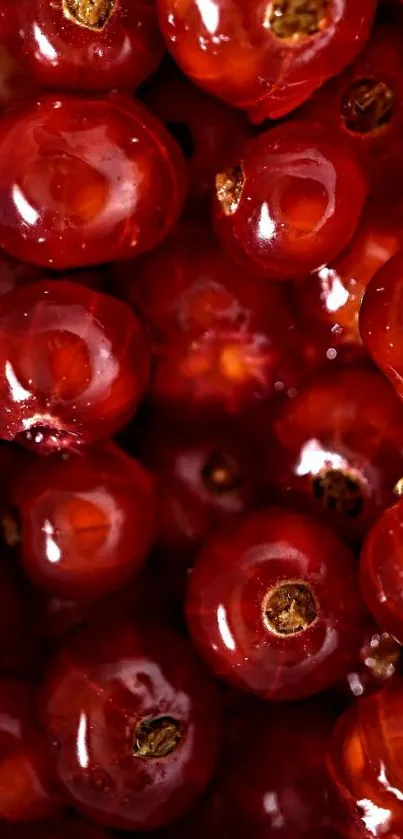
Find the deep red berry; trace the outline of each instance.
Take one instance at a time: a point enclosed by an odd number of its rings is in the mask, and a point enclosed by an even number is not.
[[[187,812],[203,791],[213,771],[217,753],[218,732],[217,699],[214,685],[196,658],[189,644],[169,630],[153,626],[135,627],[130,624],[106,625],[104,620],[100,625],[77,635],[56,658],[49,672],[43,698],[42,718],[48,730],[58,777],[74,807],[95,820],[117,828],[136,830],[156,828],[179,818]]]
[[[163,126],[141,104],[116,94],[101,98],[76,97],[66,94],[56,96],[49,93],[8,112],[0,124],[0,156],[3,162],[0,174],[0,245],[20,260],[59,270],[111,261],[137,254],[156,245],[176,220],[181,208],[186,178],[185,164],[179,149]]]
[[[360,572],[360,581],[362,593],[368,607],[381,627],[394,635],[403,644],[403,499],[384,512],[374,525],[367,538],[361,555]]]
[[[403,57],[401,49],[400,28],[395,25],[375,27],[371,39],[353,64],[318,91],[301,110],[301,119],[319,120],[350,143],[364,164],[370,178],[372,191],[378,195],[393,194],[400,198],[403,179],[403,169],[400,144],[400,139],[403,127]]]
[[[238,687],[269,699],[295,699],[314,694],[336,681],[345,673],[361,644],[366,615],[360,600],[354,556],[332,532],[314,520],[299,514],[273,507],[245,516],[241,522],[211,537],[197,558],[189,583],[187,606],[188,626],[197,648],[216,674]]]
[[[39,86],[59,89],[68,88],[90,91],[107,91],[113,89],[123,89],[131,91],[156,69],[163,55],[163,44],[158,26],[154,0],[62,0],[50,3],[46,0],[20,0],[11,11],[13,22],[18,38],[13,54]]]
[[[110,436],[128,420],[134,411],[147,383],[149,368],[149,351],[142,329],[130,309],[119,301],[74,283],[44,281],[19,289],[0,298],[0,437],[10,440],[16,438],[46,452],[59,448],[75,448]]]
[[[172,134],[181,147],[188,164],[190,179],[189,197],[194,200],[206,200],[213,192],[216,173],[225,162],[229,148],[242,144],[251,133],[244,115],[198,89],[172,65],[162,67],[160,72],[150,83],[142,95],[142,99]]]
[[[376,6],[375,0],[309,0],[274,0],[263,6],[256,0],[250,0],[245,7],[245,0],[218,0],[211,6],[200,5],[196,0],[184,0],[180,3],[170,0],[157,0],[160,22],[169,49],[177,62],[196,84],[233,105],[247,110],[252,121],[259,122],[267,117],[276,118],[287,113],[309,98],[312,92],[332,76],[340,72],[359,52],[369,35]]]
[[[384,837],[396,839],[403,834],[403,780],[401,768],[403,757],[402,737],[403,723],[402,705],[403,699],[403,680],[398,679],[379,691],[353,704],[340,719],[335,730],[328,763],[329,772],[333,787],[334,803],[333,816],[335,825],[342,835],[354,839],[368,839],[372,837]]]
[[[15,481],[12,501],[17,508],[21,534],[21,556],[25,569],[34,582],[56,596],[74,599],[94,598],[127,583],[136,573],[144,562],[150,549],[155,531],[155,504],[152,477],[135,461],[112,444],[99,449],[92,449],[86,454],[66,459],[65,455],[55,455],[44,462],[36,459]]]
[[[114,271],[121,293],[143,317],[148,326],[155,356],[151,392],[152,397],[174,412],[191,411],[199,414],[202,409],[217,409],[232,413],[237,412],[249,403],[294,385],[301,363],[295,323],[282,288],[264,282],[232,263],[219,247],[208,230],[198,224],[184,224],[158,249],[141,259],[116,265]]]
[[[367,287],[360,312],[360,331],[365,346],[375,362],[391,381],[400,397],[403,398],[403,332],[400,313],[403,288],[403,250],[395,256],[376,274]]]
[[[0,109],[2,110],[10,105],[12,105],[28,93],[32,86],[32,80],[25,71],[9,54],[1,42],[0,49]],[[0,9],[0,32],[1,30],[1,7]]]
[[[246,143],[243,149],[229,152],[226,165],[216,176],[216,193],[214,203],[215,226],[220,240],[230,256],[251,271],[272,279],[293,278],[317,269],[336,257],[349,242],[359,222],[367,192],[366,178],[354,154],[348,145],[319,124],[291,122],[274,127]]]
[[[12,822],[24,822],[44,818],[58,811],[61,806],[60,796],[53,781],[51,768],[43,736],[34,722],[34,700],[32,688],[23,683],[0,679],[0,819]]]
[[[269,442],[267,457],[267,479],[274,491],[274,497],[295,507],[315,514],[354,544],[359,544],[381,512],[394,501],[394,487],[403,474],[403,410],[393,390],[381,375],[372,368],[363,364],[336,367],[330,376],[326,369],[308,381],[293,400],[287,400],[278,410],[274,418],[267,416],[267,433],[272,435]]]
[[[323,346],[323,356],[331,360],[337,356],[345,357],[353,353],[357,356],[363,352],[362,342],[359,330],[359,312],[365,288],[378,270],[403,247],[403,222],[400,217],[400,206],[375,200],[368,203],[354,237],[342,254],[299,282],[294,284],[293,295],[300,326],[307,336],[312,336],[312,342]]]

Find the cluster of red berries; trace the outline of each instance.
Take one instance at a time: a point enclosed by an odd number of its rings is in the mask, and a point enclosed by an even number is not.
[[[0,0],[0,839],[105,839],[125,835],[175,839],[403,839],[403,0],[46,0]]]

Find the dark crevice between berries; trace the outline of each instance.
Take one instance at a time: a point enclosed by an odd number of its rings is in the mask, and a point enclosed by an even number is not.
[[[269,5],[267,16],[267,23],[270,29],[277,38],[282,39],[296,38],[300,37],[304,38],[315,35],[327,27],[330,0],[276,0]]]
[[[205,464],[202,471],[202,477],[205,488],[210,492],[217,495],[225,494],[238,488],[241,484],[241,480],[238,466],[231,456],[225,453],[219,452],[212,452]]]
[[[109,20],[117,5],[118,0],[62,0],[63,4],[63,10],[65,17],[83,27],[93,30],[100,31],[105,27]]]
[[[329,468],[321,472],[312,478],[312,482],[313,494],[322,504],[328,511],[338,513],[347,518],[352,518],[360,515],[363,510],[364,501],[361,483],[357,477],[346,470]]]
[[[350,86],[341,103],[341,116],[347,128],[354,133],[366,134],[376,130],[389,123],[393,116],[396,105],[396,96],[393,90],[384,83],[373,79],[363,79],[355,82]]]
[[[2,527],[4,540],[7,546],[11,548],[17,547],[21,541],[21,527],[19,513],[14,507],[5,513],[2,520]]]
[[[245,180],[242,165],[237,165],[216,175],[216,196],[221,205],[225,215],[231,215],[235,213],[238,208],[242,194]]]
[[[265,599],[264,612],[265,623],[269,630],[280,636],[294,635],[307,630],[315,621],[317,617],[316,601],[308,584],[302,581],[288,581],[280,584],[270,591]]]
[[[189,127],[185,122],[179,121],[171,121],[166,124],[168,130],[174,138],[180,147],[186,159],[190,159],[193,155],[195,151],[195,147],[192,133]]]
[[[176,719],[168,716],[160,716],[162,717],[148,718],[140,721],[136,726],[134,736],[133,755],[147,759],[158,759],[166,757],[174,751],[179,745],[183,737],[182,726]]]

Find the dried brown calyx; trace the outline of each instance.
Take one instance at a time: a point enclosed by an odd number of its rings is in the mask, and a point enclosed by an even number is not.
[[[97,31],[102,30],[108,22],[116,8],[118,0],[62,0],[63,10],[65,17],[83,27]]]
[[[6,544],[12,548],[16,547],[21,541],[21,528],[18,512],[14,509],[8,511],[4,516],[2,520],[3,536]]]
[[[325,29],[329,20],[329,14],[330,0],[276,0],[270,4],[266,14],[267,25],[276,37],[280,39],[293,39],[310,37]]]
[[[241,482],[239,469],[237,464],[231,456],[224,452],[214,451],[208,458],[203,468],[202,473],[203,482],[207,490],[215,494],[220,495],[232,491],[239,487]]]
[[[363,497],[362,486],[357,476],[347,470],[330,468],[322,471],[313,477],[312,482],[313,494],[322,504],[325,508],[331,512],[336,512],[347,518],[352,518],[358,516],[362,513],[364,501]]]
[[[216,175],[215,183],[216,187],[216,196],[221,205],[225,215],[231,215],[235,213],[238,208],[241,198],[245,180],[242,165],[237,165]]]
[[[341,103],[341,116],[347,128],[354,133],[366,134],[376,130],[389,123],[393,116],[396,105],[396,96],[393,90],[383,82],[372,79],[363,79],[355,82],[350,86]]]
[[[174,751],[179,745],[183,736],[182,727],[176,719],[168,716],[160,716],[162,717],[149,718],[141,720],[136,726],[134,734],[133,755],[147,759],[160,759],[166,757]]]
[[[317,608],[315,598],[309,585],[302,581],[287,581],[279,584],[266,595],[264,606],[264,619],[268,629],[278,635],[283,636],[294,635],[308,629],[315,621],[317,617]]]

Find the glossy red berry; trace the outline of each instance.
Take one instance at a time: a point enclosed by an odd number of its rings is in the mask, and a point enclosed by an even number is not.
[[[403,725],[402,703],[403,699],[403,680],[398,679],[379,691],[353,704],[340,719],[336,727],[328,761],[329,773],[333,788],[334,802],[333,817],[335,825],[342,835],[354,839],[368,839],[372,837],[384,837],[396,839],[402,835],[403,825],[402,729]]]
[[[87,454],[66,459],[65,455],[55,455],[43,462],[37,458],[23,475],[16,477],[12,502],[16,506],[21,532],[21,558],[27,573],[37,585],[62,598],[81,599],[97,597],[123,585],[133,577],[144,562],[151,547],[155,531],[155,503],[152,477],[138,463],[110,443],[103,448],[90,450]]]
[[[18,38],[13,54],[39,86],[59,89],[68,88],[89,91],[107,91],[111,89],[122,89],[131,91],[156,69],[163,55],[163,43],[158,26],[154,0],[61,0],[51,3],[46,0],[20,0],[11,11],[13,22]]]
[[[236,412],[252,402],[293,386],[301,365],[295,323],[286,299],[284,290],[253,276],[234,264],[221,250],[208,230],[198,224],[183,225],[158,249],[141,259],[116,265],[113,272],[122,295],[144,319],[148,326],[155,357],[151,390],[151,397],[175,413],[184,410],[199,413],[202,409]]]
[[[229,153],[226,166],[216,176],[216,193],[214,203],[214,215],[217,234],[228,253],[246,269],[272,279],[294,278],[312,271],[334,259],[349,242],[359,222],[367,192],[366,178],[354,154],[347,145],[322,126],[313,123],[289,122],[272,128],[245,144],[244,148]]]
[[[324,265],[312,274],[294,284],[293,295],[300,326],[307,335],[311,334],[315,342],[323,346],[323,357],[331,360],[337,356],[344,358],[349,354],[362,355],[363,349],[359,328],[359,312],[366,286],[378,270],[403,247],[403,222],[400,217],[400,206],[377,200],[368,202],[354,237],[345,250],[335,260]]]
[[[34,720],[34,698],[32,688],[23,683],[0,679],[0,819],[12,822],[23,822],[45,818],[59,810],[61,806],[60,796],[52,777],[52,771],[43,737]]]
[[[361,335],[365,346],[375,362],[390,380],[399,396],[403,399],[403,332],[400,316],[400,309],[403,290],[403,251],[400,251],[376,274],[367,287],[361,308],[359,322]]]
[[[267,699],[296,699],[317,693],[336,681],[346,672],[361,643],[366,614],[360,600],[354,556],[333,533],[315,520],[296,513],[273,507],[245,516],[241,522],[212,536],[197,558],[189,583],[187,602],[188,625],[196,647],[215,673],[237,687]]]
[[[0,174],[0,245],[21,260],[58,270],[101,263],[135,255],[156,245],[174,223],[181,210],[186,176],[185,165],[179,149],[163,126],[140,104],[117,94],[101,98],[78,97],[66,94],[56,96],[49,93],[7,112],[0,125],[0,156],[3,162]]]
[[[375,27],[371,39],[355,61],[341,75],[337,76],[317,92],[301,110],[301,118],[320,121],[350,143],[364,164],[370,179],[372,191],[378,195],[393,194],[400,198],[403,179],[403,168],[401,155],[400,140],[403,127],[403,57],[401,49],[400,28],[395,24]]]
[[[50,669],[43,697],[42,718],[48,730],[57,774],[73,807],[97,821],[120,829],[135,830],[156,828],[179,818],[187,812],[203,791],[214,769],[218,740],[217,696],[214,685],[196,658],[189,644],[171,631],[153,626],[135,627],[130,624],[105,625],[104,620],[101,625],[77,635],[56,658]]]
[[[403,500],[386,510],[380,518],[376,521],[367,538],[361,555],[360,570],[360,581],[362,593],[368,607],[381,627],[395,636],[403,644],[403,525]]]
[[[142,94],[142,99],[176,139],[187,161],[190,176],[189,197],[195,201],[206,200],[213,193],[216,173],[226,161],[229,147],[240,145],[249,137],[251,133],[244,115],[198,89],[173,66],[164,66]]]
[[[67,447],[75,449],[84,444],[107,438],[117,431],[133,414],[147,383],[150,362],[147,343],[139,323],[128,307],[111,297],[90,290],[75,283],[44,281],[13,291],[0,299],[0,437],[10,440],[16,438],[44,452]]]
[[[274,0],[263,6],[256,0],[250,0],[245,7],[245,0],[219,0],[212,6],[199,3],[195,0],[185,0],[179,3],[174,0],[158,0],[159,19],[168,46],[178,64],[191,79],[206,90],[233,105],[247,110],[252,121],[259,122],[268,117],[277,118],[287,113],[309,98],[312,92],[332,76],[340,72],[359,52],[369,35],[376,6],[375,0],[309,0]]]
[[[267,478],[276,499],[320,517],[353,544],[360,543],[380,513],[394,501],[394,487],[403,474],[403,409],[388,382],[372,368],[363,364],[336,367],[330,376],[328,370],[319,373],[307,382],[294,399],[283,402],[273,418],[267,416],[267,432],[272,434],[267,451]]]

